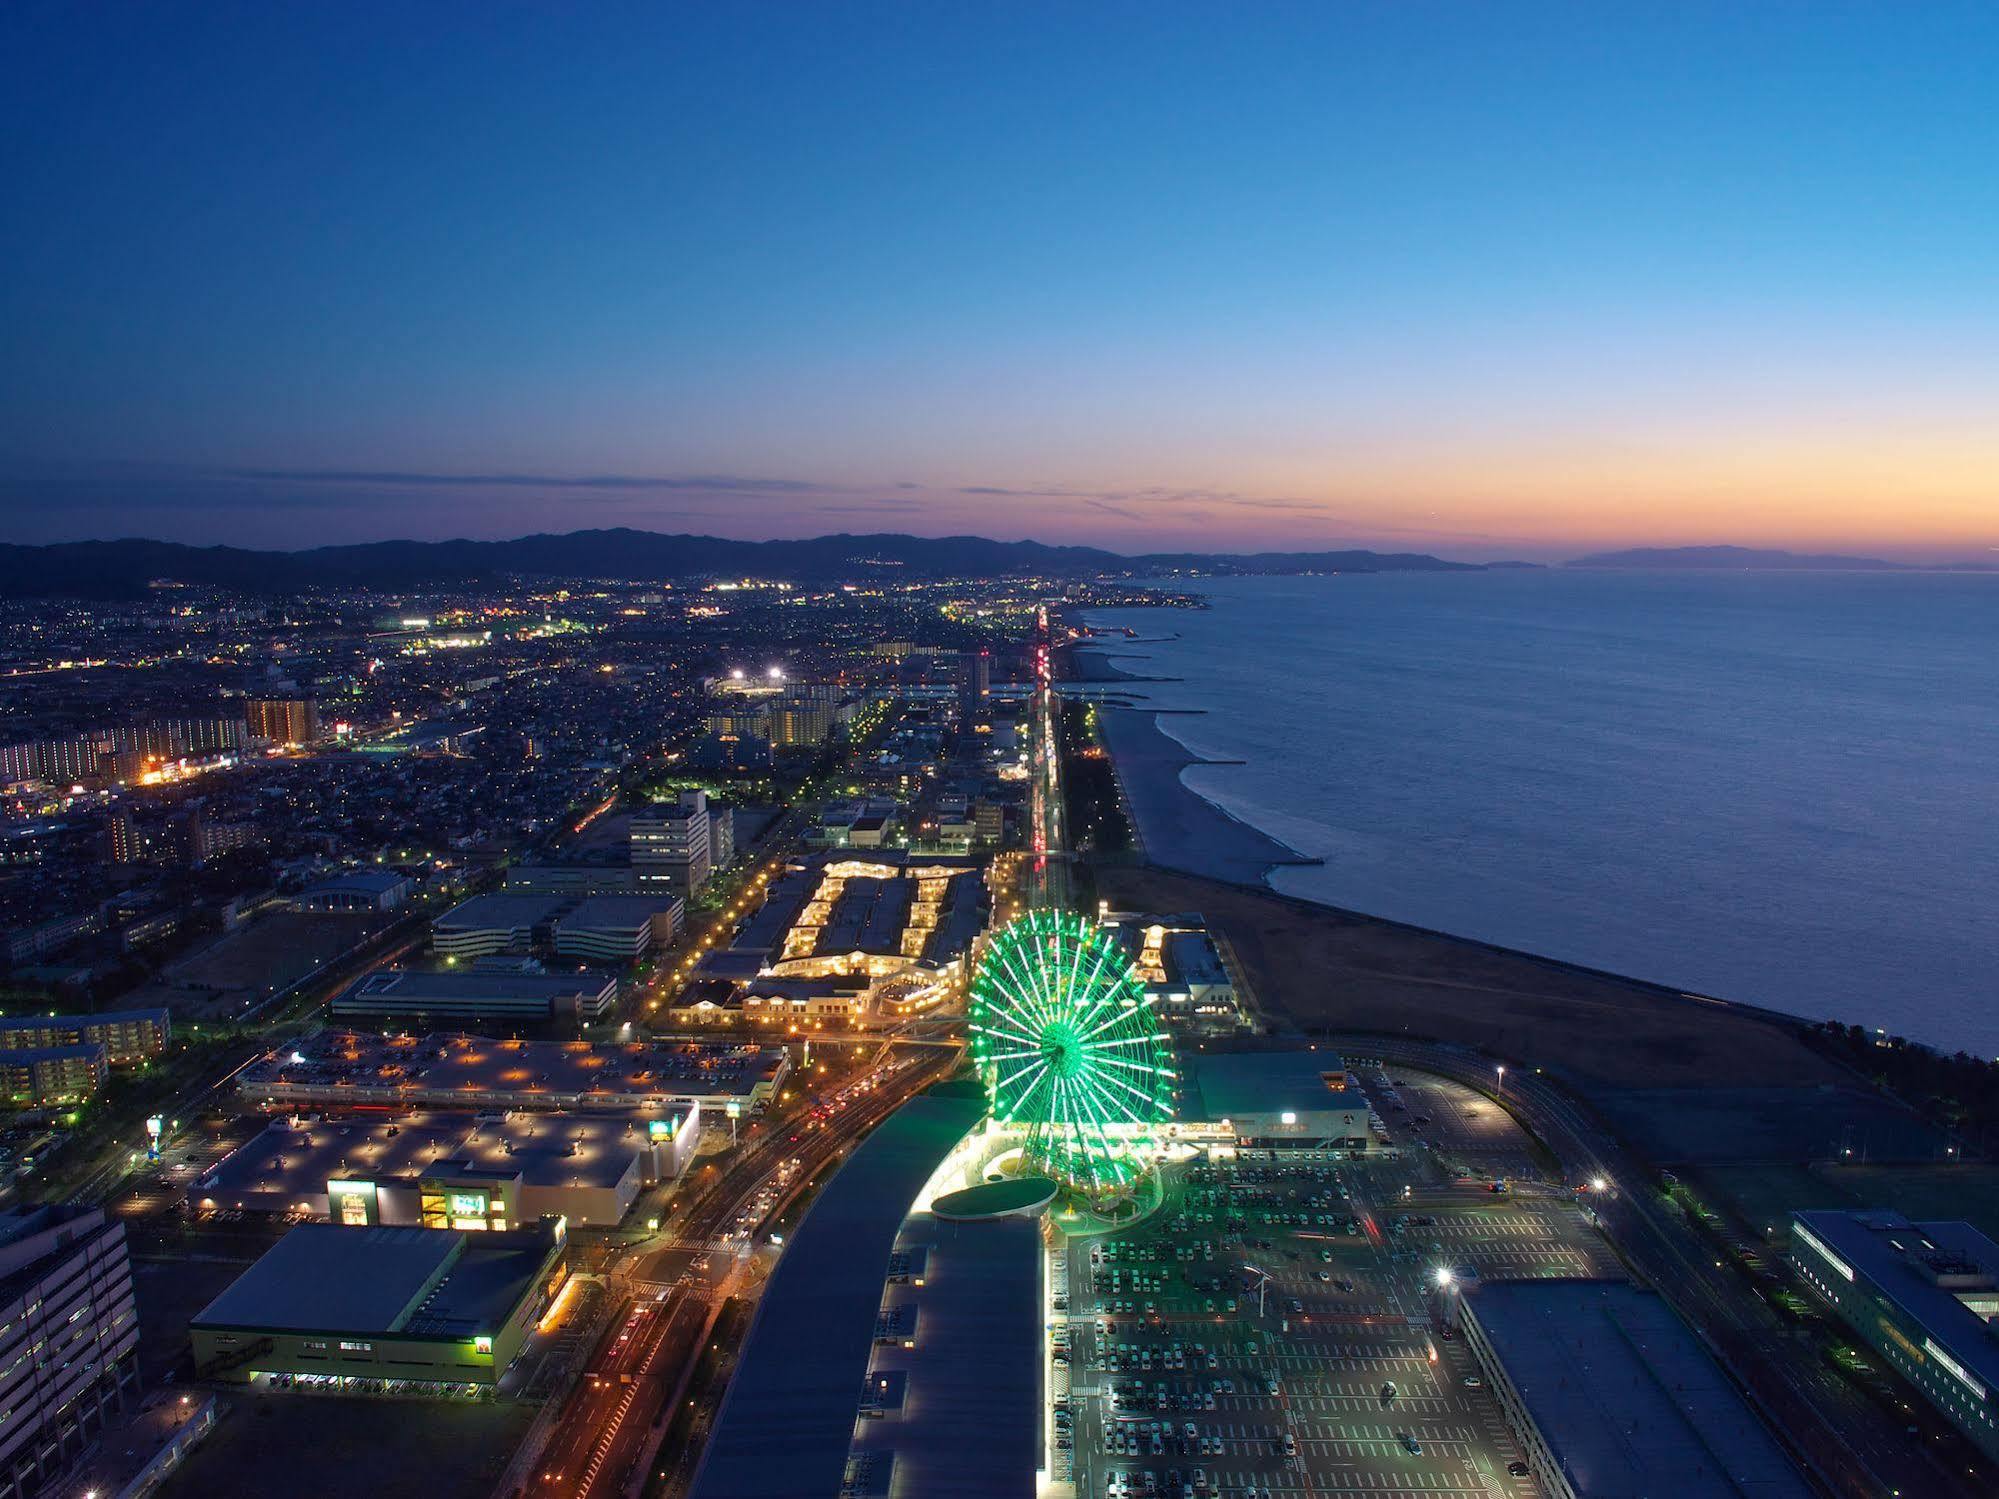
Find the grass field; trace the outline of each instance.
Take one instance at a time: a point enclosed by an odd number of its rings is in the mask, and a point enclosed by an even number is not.
[[[1752,1227],[1782,1229],[1792,1210],[1814,1208],[1866,1208],[1895,1210],[1914,1220],[1963,1219],[1999,1240],[1999,1165],[1978,1164],[1956,1165],[1833,1166],[1731,1165],[1704,1167],[1692,1173],[1695,1186],[1706,1189],[1720,1207],[1731,1208]]]

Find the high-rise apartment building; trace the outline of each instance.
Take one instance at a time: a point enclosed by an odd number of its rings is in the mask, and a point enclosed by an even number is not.
[[[986,714],[990,692],[990,658],[985,651],[967,651],[960,653],[958,664],[958,698],[961,717],[968,722]]]
[[[246,720],[250,737],[281,745],[304,745],[314,743],[319,737],[317,705],[311,698],[251,698],[246,701]]]
[[[124,1226],[97,1208],[43,1206],[0,1213],[0,1499],[25,1499],[51,1492],[90,1447],[111,1413],[136,1389],[138,1324]]]

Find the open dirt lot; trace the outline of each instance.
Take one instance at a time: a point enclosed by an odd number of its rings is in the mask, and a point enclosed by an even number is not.
[[[1272,1018],[1305,1028],[1378,1031],[1449,1040],[1532,1061],[1586,1084],[1612,1088],[1851,1085],[1852,1077],[1808,1050],[1784,1023],[1736,1006],[1686,999],[1656,987],[1563,966],[1485,945],[1240,887],[1147,868],[1099,868],[1098,893],[1118,909],[1200,912],[1226,936],[1245,969],[1257,1001]]]

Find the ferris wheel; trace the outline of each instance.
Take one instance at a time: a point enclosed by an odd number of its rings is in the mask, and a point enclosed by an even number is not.
[[[973,1057],[996,1121],[1027,1128],[1026,1156],[1040,1169],[1072,1186],[1098,1192],[1125,1187],[1147,1168],[1158,1127],[1172,1118],[1177,1074],[1172,1044],[1133,972],[1129,957],[1110,934],[1068,911],[1036,909],[1016,919],[993,936],[973,975],[967,1009]]]

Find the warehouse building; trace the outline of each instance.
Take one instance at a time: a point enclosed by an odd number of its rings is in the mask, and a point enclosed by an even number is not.
[[[300,892],[291,903],[297,911],[326,914],[389,911],[405,904],[413,890],[412,881],[395,871],[375,870],[357,870],[326,879]]]
[[[1464,1334],[1545,1492],[1553,1499],[1627,1499],[1641,1495],[1672,1495],[1676,1499],[1810,1499],[1814,1491],[1693,1335],[1655,1293],[1621,1281],[1535,1279],[1484,1284],[1460,1297]]]
[[[309,1223],[291,1231],[188,1324],[199,1376],[304,1392],[459,1395],[489,1393],[516,1357],[539,1316],[566,1277],[564,1228],[559,1221],[544,1221],[530,1230],[496,1233],[381,1226],[358,1228]]]
[[[514,1230],[548,1217],[562,1217],[572,1225],[609,1226],[620,1223],[644,1188],[679,1179],[693,1156],[700,1130],[698,1107],[681,1103],[653,1117],[558,1113],[465,1114],[417,1112],[393,1118],[279,1119],[196,1180],[187,1192],[195,1211],[234,1210],[278,1215],[300,1212],[354,1226],[385,1224],[473,1230]]]
[[[1999,1344],[1995,1344],[1991,1319],[1999,1314],[1999,1245],[1966,1222],[1913,1222],[1892,1211],[1800,1211],[1793,1215],[1790,1258],[1794,1266],[1861,1339],[1909,1381],[1987,1457],[1999,1462]]]
[[[356,1018],[485,1021],[540,1025],[561,1019],[593,1024],[611,1013],[619,989],[614,975],[587,970],[570,974],[550,974],[512,969],[437,972],[390,968],[368,973],[331,1002],[329,1013],[336,1019]]]

